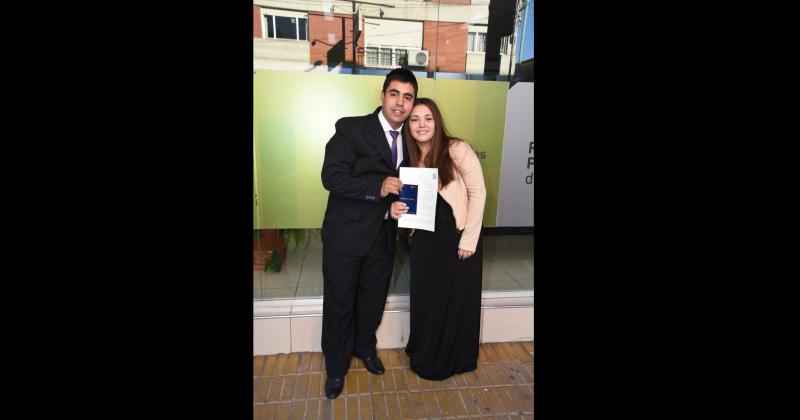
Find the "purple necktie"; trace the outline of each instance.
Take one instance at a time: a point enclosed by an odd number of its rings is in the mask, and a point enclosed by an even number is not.
[[[389,131],[389,132],[392,137],[391,152],[393,169],[397,167],[397,138],[400,132],[396,131]]]

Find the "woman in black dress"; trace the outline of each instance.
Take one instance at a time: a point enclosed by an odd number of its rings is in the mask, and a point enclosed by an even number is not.
[[[417,167],[438,168],[439,189],[437,198],[435,232],[417,229],[411,235],[410,272],[410,334],[406,349],[412,370],[421,377],[432,380],[444,380],[455,374],[476,370],[480,333],[480,316],[482,261],[482,248],[481,231],[486,192],[480,163],[474,151],[466,141],[451,137],[447,131],[439,109],[431,99],[418,98],[407,122],[403,127],[403,138],[406,142],[411,166]],[[396,220],[407,211],[405,203],[397,201],[391,206],[391,217]]]

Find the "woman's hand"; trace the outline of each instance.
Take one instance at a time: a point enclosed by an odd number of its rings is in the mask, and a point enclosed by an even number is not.
[[[401,215],[407,213],[408,209],[407,205],[400,201],[396,201],[391,204],[390,210],[390,215],[393,220],[398,220]]]
[[[465,250],[460,248],[458,250],[458,256],[460,260],[464,260],[474,255],[474,252]]]

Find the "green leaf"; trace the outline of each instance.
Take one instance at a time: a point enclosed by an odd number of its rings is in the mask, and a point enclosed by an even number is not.
[[[279,272],[281,269],[281,264],[279,256],[279,252],[276,250],[272,250],[270,261],[265,265],[265,272],[268,270],[275,272]]]

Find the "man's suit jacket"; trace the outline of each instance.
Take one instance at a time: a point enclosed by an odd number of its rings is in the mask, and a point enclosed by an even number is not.
[[[389,193],[384,199],[380,197],[381,186],[385,178],[389,176],[398,177],[398,170],[392,167],[389,143],[378,118],[381,107],[367,116],[342,118],[336,122],[336,132],[327,144],[321,175],[323,186],[330,192],[321,232],[323,245],[343,254],[355,256],[365,256],[373,244],[390,206],[397,196]],[[388,218],[389,235],[394,238],[396,231],[396,222]],[[402,144],[404,161],[408,154],[404,144]],[[390,252],[394,250],[393,241]]]

